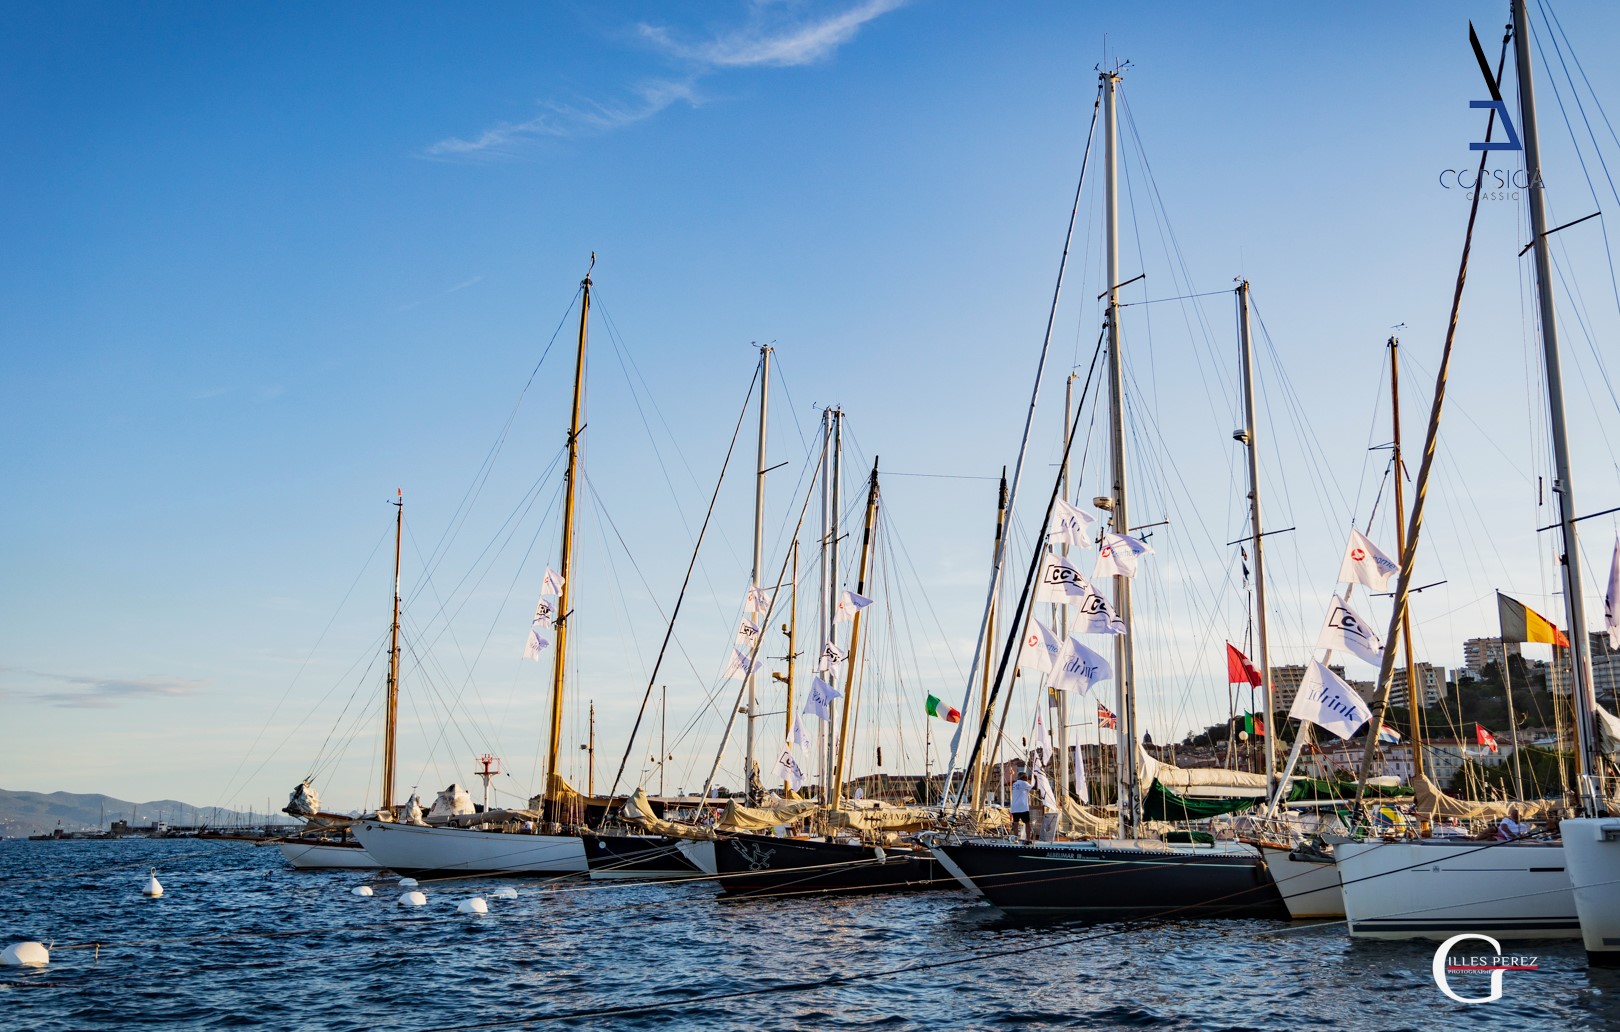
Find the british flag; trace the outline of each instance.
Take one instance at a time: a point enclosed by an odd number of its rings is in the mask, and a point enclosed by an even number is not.
[[[1098,712],[1097,717],[1100,728],[1117,730],[1118,726],[1117,716],[1100,703],[1098,703]]]

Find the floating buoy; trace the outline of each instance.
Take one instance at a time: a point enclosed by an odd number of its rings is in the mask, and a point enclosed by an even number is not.
[[[24,941],[7,947],[0,955],[0,965],[19,967],[43,967],[49,963],[49,950],[45,945],[37,941]]]
[[[517,889],[507,886],[496,889],[490,895],[491,898],[506,900],[516,899],[518,896]]]
[[[407,877],[399,879],[398,884],[401,888],[408,889],[416,889],[419,885],[417,879]]]
[[[151,898],[157,898],[163,896],[164,890],[157,878],[155,874],[155,868],[153,868],[148,881],[143,887],[141,891],[143,896]]]
[[[403,893],[398,900],[398,904],[402,906],[413,907],[424,906],[427,902],[425,894],[420,891],[413,890]]]
[[[463,914],[488,914],[488,906],[484,899],[476,896],[458,903],[457,912]]]
[[[359,897],[370,897],[374,895],[373,889],[368,885],[361,885],[351,889],[352,894]]]
[[[882,864],[886,863],[888,859],[888,855],[882,847],[874,847],[874,853],[877,863]]]

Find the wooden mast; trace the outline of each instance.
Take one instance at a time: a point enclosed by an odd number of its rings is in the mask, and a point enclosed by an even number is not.
[[[385,811],[393,809],[396,775],[396,754],[400,645],[399,639],[401,603],[400,581],[403,501],[401,488],[397,490],[396,511],[396,540],[390,653],[386,692],[382,782],[380,809]]]
[[[1404,552],[1406,537],[1404,493],[1404,468],[1402,455],[1399,399],[1398,338],[1391,335],[1388,342],[1390,353],[1392,420],[1393,426],[1394,496],[1397,545],[1398,552]],[[1410,730],[1414,780],[1424,777],[1425,771],[1422,744],[1423,740],[1422,712],[1427,700],[1416,677],[1409,610],[1402,620],[1402,642],[1405,654],[1409,709],[1411,716]],[[1369,732],[1376,736],[1380,728],[1372,727]],[[1508,702],[1511,708],[1511,691]]]
[[[846,661],[845,680],[837,746],[837,759],[830,807],[836,811],[840,801],[844,777],[845,761],[848,750],[849,720],[853,705],[853,693],[863,615],[863,609],[856,609],[853,615],[850,644]],[[873,532],[878,502],[878,464],[875,456],[870,479],[857,581],[855,592],[864,596],[870,565]]]
[[[781,627],[787,638],[786,674],[772,672],[772,679],[784,681],[786,692],[784,738],[791,743],[794,722],[796,718],[794,707],[795,696],[794,687],[794,670],[797,657],[796,640],[798,564],[799,544],[796,539],[791,546],[792,575],[790,593],[790,609],[789,622]],[[793,790],[791,784],[784,780],[784,796]]]
[[[589,273],[594,267],[595,255],[593,251],[590,266],[581,283],[582,294],[570,428],[567,439],[568,458],[565,477],[566,487],[559,572],[563,581],[559,595],[553,674],[551,717],[547,757],[546,814],[547,820],[558,821],[556,801],[561,795],[560,753],[562,736],[567,644],[572,613],[572,553],[579,469],[581,422],[584,393],[584,371],[592,280]]]
[[[763,344],[759,347],[761,388],[758,416],[751,583],[752,590],[759,591],[763,572],[763,533],[769,376],[772,347]],[[745,728],[745,800],[748,805],[757,805],[756,786],[760,785],[756,755],[756,715],[757,709],[756,672],[752,668],[745,674],[747,717]]]
[[[1008,485],[1005,466],[1000,479],[996,527],[992,555],[1000,555],[1006,522],[1008,495]],[[990,766],[999,747],[999,737],[990,751],[990,758],[975,766],[972,775],[972,810],[977,814],[983,807],[983,779]],[[983,666],[979,713],[981,724],[989,721],[991,712],[990,697],[991,664],[987,662]],[[984,646],[987,656],[994,646],[995,624],[995,606],[993,598],[985,619],[986,639]],[[948,782],[944,789],[949,790]]]

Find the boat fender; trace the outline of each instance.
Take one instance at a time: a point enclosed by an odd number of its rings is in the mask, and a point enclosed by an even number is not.
[[[45,945],[37,941],[23,941],[7,947],[0,955],[0,965],[18,967],[43,967],[49,963],[49,950]]]
[[[370,897],[374,895],[373,889],[368,885],[362,885],[351,888],[351,894],[358,897]]]
[[[406,877],[399,879],[398,884],[401,888],[410,889],[414,889],[419,886],[419,882],[413,878]]]
[[[484,899],[477,896],[460,902],[457,907],[457,913],[479,915],[488,913],[488,906]]]
[[[509,900],[518,898],[518,893],[516,889],[510,886],[506,886],[497,889],[490,893],[490,898],[505,900]]]
[[[874,853],[877,863],[884,864],[888,861],[888,855],[882,847],[874,847]]]
[[[413,890],[403,893],[398,899],[398,905],[408,907],[417,907],[424,906],[427,901],[424,892]]]

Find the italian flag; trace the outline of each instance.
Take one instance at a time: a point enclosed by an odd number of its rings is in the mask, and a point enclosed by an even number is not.
[[[931,694],[927,696],[926,711],[929,716],[938,718],[950,723],[960,723],[961,714],[959,710],[944,704],[940,698]]]

